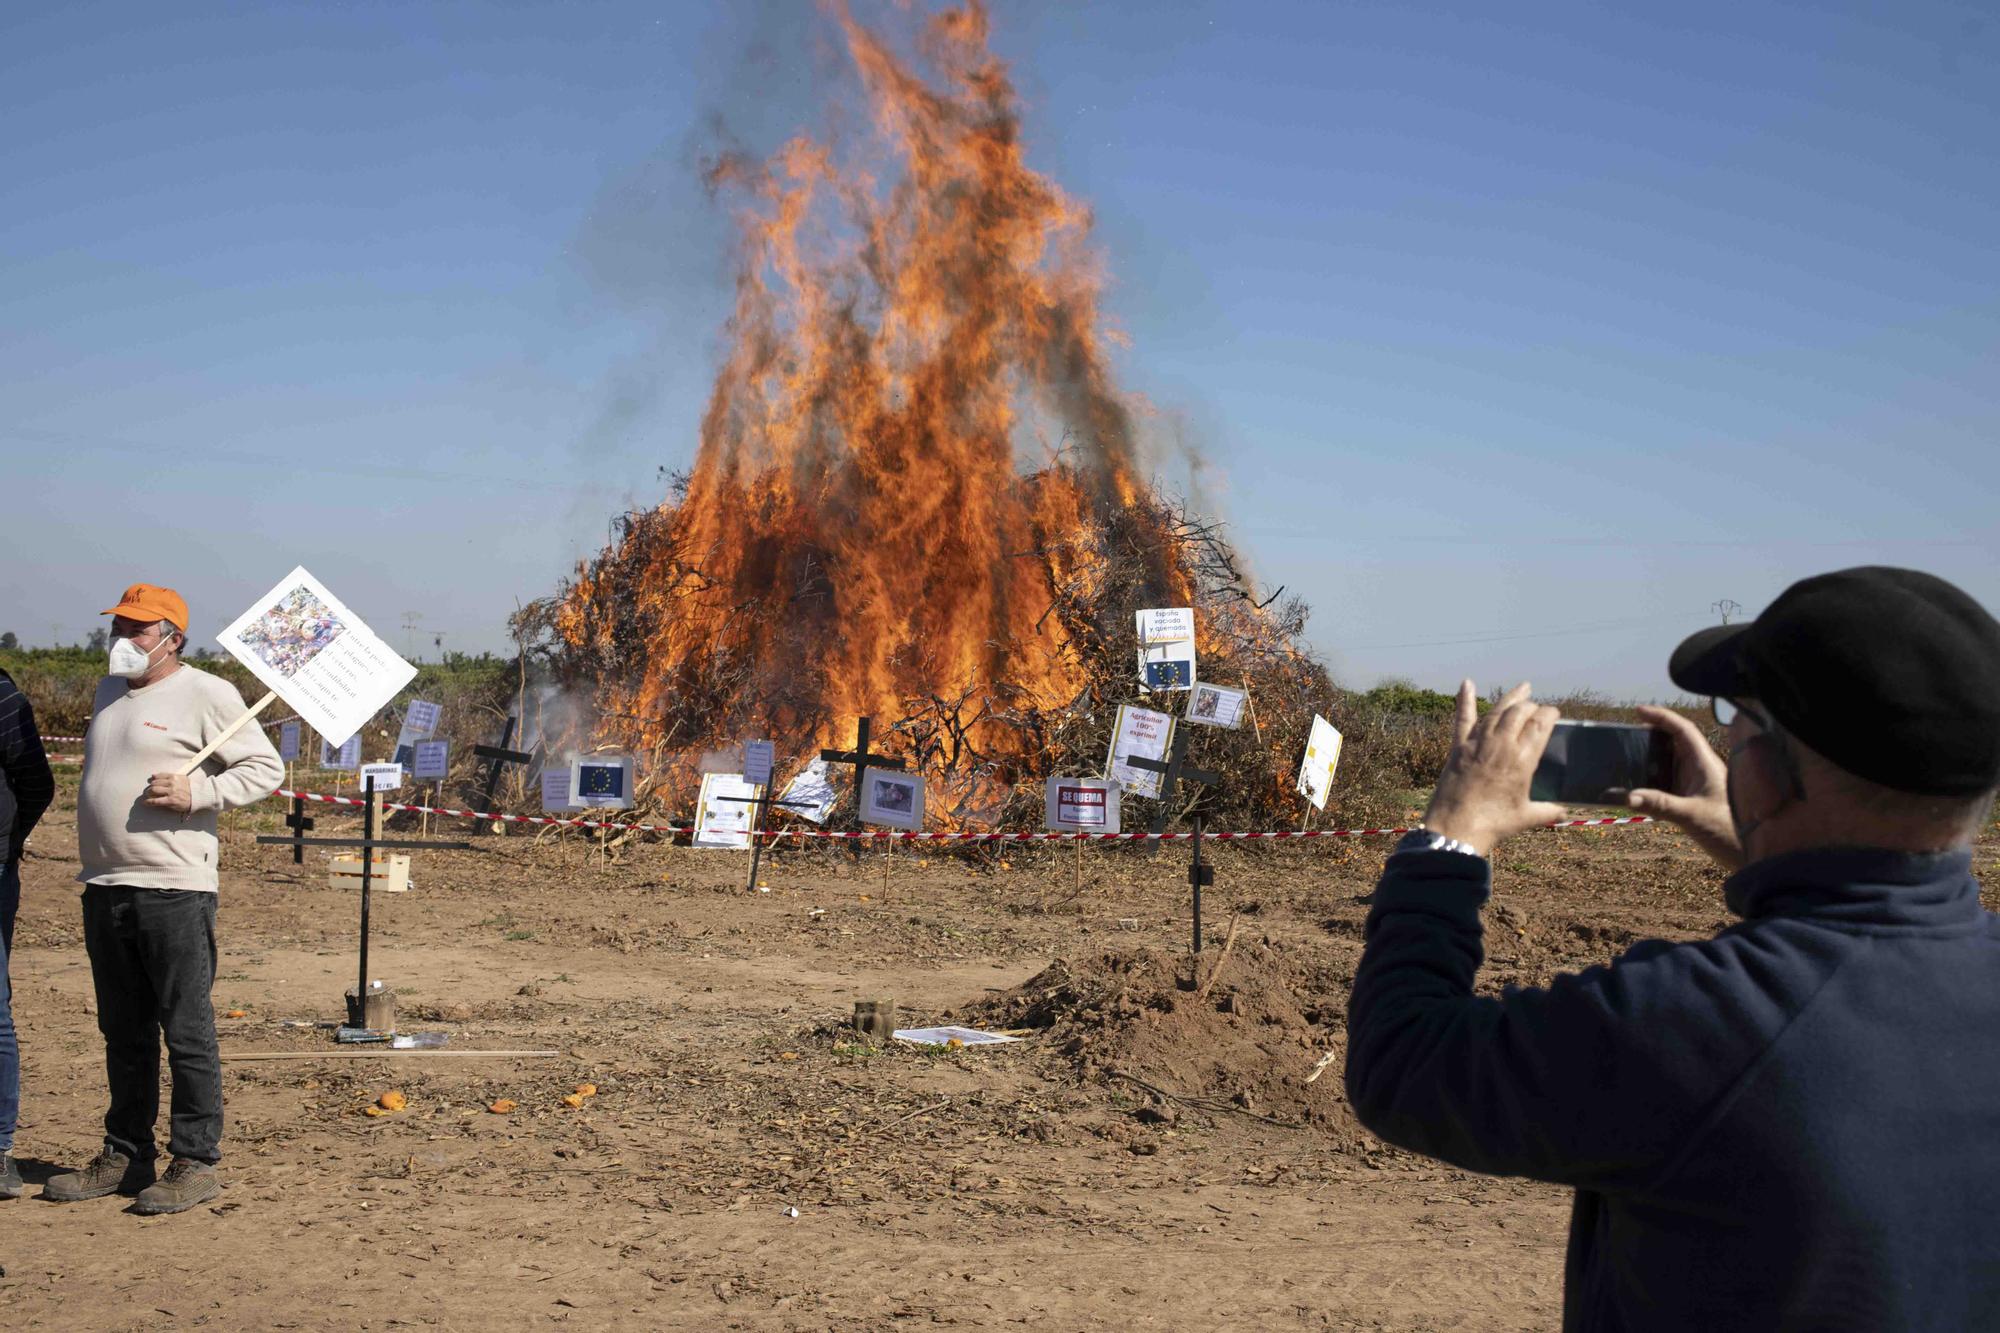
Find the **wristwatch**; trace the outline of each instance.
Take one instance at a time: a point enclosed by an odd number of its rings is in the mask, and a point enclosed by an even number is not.
[[[1412,852],[1446,851],[1475,856],[1481,855],[1468,843],[1424,829],[1416,829],[1402,835],[1390,855]]]

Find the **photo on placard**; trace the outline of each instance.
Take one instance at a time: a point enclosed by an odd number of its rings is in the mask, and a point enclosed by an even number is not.
[[[1247,703],[1247,692],[1197,682],[1191,690],[1185,716],[1187,720],[1203,725],[1234,729],[1240,725]]]
[[[863,822],[902,828],[917,828],[922,822],[924,793],[923,778],[913,774],[870,770],[867,774],[860,815]]]
[[[340,637],[347,627],[305,584],[295,586],[239,632],[237,640],[273,670],[289,678]]]

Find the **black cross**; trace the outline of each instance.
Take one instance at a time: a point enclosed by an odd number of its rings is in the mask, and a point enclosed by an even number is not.
[[[506,720],[498,746],[474,745],[473,752],[476,757],[490,761],[483,797],[483,809],[490,810],[503,766],[509,764],[527,764],[532,762],[533,754],[506,748],[512,739],[517,719],[510,715]]]
[[[802,809],[811,809],[818,803],[806,801],[786,801],[769,796],[767,786],[765,795],[752,797],[726,795],[716,796],[716,800],[750,804],[753,808],[753,819],[751,835],[752,853],[747,889],[755,892],[761,849],[763,816],[769,808]]]
[[[295,831],[292,838],[295,864],[303,864],[304,834],[315,827],[315,820],[305,814],[305,802],[302,796],[293,796],[292,801],[292,812],[283,822]]]
[[[259,844],[292,843],[297,853],[304,845],[362,847],[362,863],[359,938],[359,977],[354,1000],[349,1009],[349,1027],[362,1027],[363,1004],[368,991],[368,955],[373,861],[375,850],[406,848],[431,849],[471,849],[470,843],[378,838],[376,834],[376,816],[374,778],[369,776],[364,785],[364,829],[362,838],[305,838],[301,835],[261,835],[256,839]]]
[[[1150,834],[1157,835],[1165,831],[1172,812],[1171,805],[1180,782],[1185,781],[1204,786],[1218,785],[1222,779],[1218,773],[1185,765],[1185,754],[1188,732],[1176,725],[1166,761],[1137,756],[1123,756],[1123,762],[1132,767],[1165,774],[1159,798],[1160,808],[1150,827]],[[1149,839],[1149,855],[1157,854],[1162,841],[1156,836]]]
[[[865,773],[869,767],[900,771],[906,767],[902,759],[891,760],[870,752],[871,718],[863,717],[858,720],[856,750],[847,752],[823,748],[819,756],[826,762],[855,765],[854,789],[857,805],[856,816],[858,828],[860,808],[864,797]],[[855,854],[859,856],[859,840],[851,845]]]

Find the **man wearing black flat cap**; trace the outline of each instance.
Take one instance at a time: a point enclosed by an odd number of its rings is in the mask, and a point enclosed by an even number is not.
[[[1461,689],[1456,738],[1421,831],[1398,844],[1377,889],[1349,1011],[1347,1091],[1359,1119],[1384,1139],[1475,1170],[1573,1185],[1565,1329],[1948,1330],[2000,1327],[2000,917],[1982,910],[1970,854],[2000,788],[2000,623],[1960,589],[1919,571],[1868,567],[1798,582],[1751,623],[1702,631],[1674,652],[1668,673],[1682,689],[1710,697],[1730,740],[1725,763],[1691,721],[1662,709],[1641,710],[1676,742],[1676,791],[1632,791],[1632,807],[1674,822],[1731,871],[1724,898],[1741,921],[1709,941],[1640,943],[1609,965],[1491,998],[1473,995],[1492,845],[1564,813],[1528,799],[1529,781],[1557,715],[1518,687],[1480,719],[1469,680]]]

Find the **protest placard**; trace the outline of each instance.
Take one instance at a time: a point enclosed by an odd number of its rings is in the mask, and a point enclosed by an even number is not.
[[[774,760],[774,743],[768,740],[750,740],[744,742],[743,779],[756,786],[766,786],[770,784]]]
[[[1340,755],[1342,740],[1341,734],[1322,716],[1315,713],[1298,781],[1298,790],[1307,797],[1316,810],[1324,810]]]
[[[442,740],[422,740],[413,744],[411,775],[416,779],[441,781],[447,776],[449,742]]]
[[[545,812],[566,812],[576,808],[570,801],[570,769],[566,766],[543,769],[540,775],[541,809]]]
[[[1115,833],[1120,831],[1120,788],[1115,782],[1090,778],[1052,777],[1047,780],[1045,795],[1045,826],[1052,831]]]
[[[594,754],[573,759],[570,766],[570,797],[573,808],[605,808],[626,809],[630,807],[633,789],[633,759],[627,754]]]
[[[904,829],[918,829],[922,826],[924,807],[924,780],[919,774],[871,769],[867,771],[860,800],[860,818],[862,822]]]
[[[356,780],[365,786],[371,778],[376,792],[395,790],[401,787],[404,770],[402,765],[394,762],[361,764]]]
[[[1248,691],[1230,689],[1198,681],[1190,691],[1185,717],[1189,722],[1232,729],[1239,727],[1246,710]]]
[[[743,850],[750,846],[751,825],[754,808],[750,801],[760,794],[759,785],[748,781],[744,774],[709,773],[703,775],[698,795],[693,846],[698,848]]]
[[[1196,660],[1194,615],[1192,608],[1147,608],[1136,613],[1138,643],[1139,681],[1143,693],[1189,689],[1195,681]]]
[[[787,786],[781,796],[781,803],[793,813],[816,824],[823,824],[829,817],[837,802],[837,795],[831,781],[828,761],[815,757]]]
[[[360,766],[361,738],[357,733],[336,748],[322,737],[319,765],[322,769],[352,771]]]
[[[395,762],[407,764],[412,763],[412,751],[416,742],[432,737],[441,718],[441,706],[433,702],[413,700],[405,711],[393,756]]]
[[[280,697],[325,738],[344,740],[352,736],[416,676],[416,668],[401,658],[302,566],[296,568],[218,635],[220,644],[276,696]]]
[[[301,749],[302,727],[298,720],[291,720],[283,723],[280,729],[280,738],[279,751],[281,760],[289,763],[299,760]]]
[[[1129,704],[1120,704],[1115,715],[1111,744],[1106,766],[1107,777],[1128,793],[1156,799],[1161,791],[1163,774],[1136,768],[1123,761],[1129,756],[1158,760],[1164,759],[1172,738],[1174,721],[1171,715]]]

